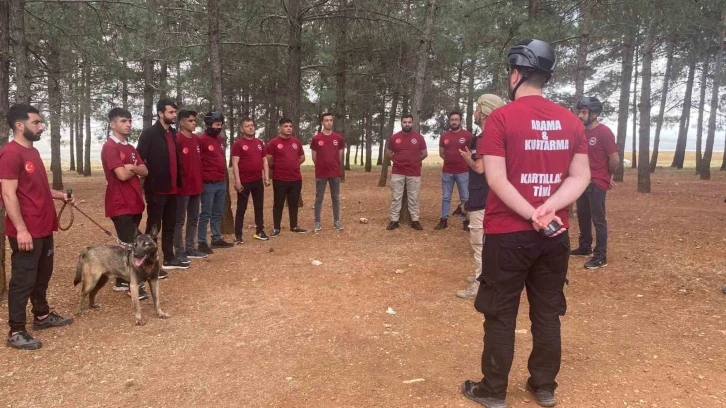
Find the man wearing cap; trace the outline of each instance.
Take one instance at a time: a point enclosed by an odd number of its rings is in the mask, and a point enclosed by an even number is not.
[[[578,116],[585,127],[585,135],[588,142],[588,154],[591,177],[591,182],[583,194],[577,201],[577,215],[580,233],[578,249],[571,251],[571,255],[580,256],[588,256],[592,254],[592,258],[583,265],[588,269],[596,269],[607,266],[607,226],[605,204],[607,190],[611,188],[613,184],[612,177],[618,166],[620,158],[619,153],[619,148],[615,141],[615,137],[611,129],[597,120],[602,111],[602,104],[596,97],[586,97],[577,103]],[[592,245],[592,224],[594,224],[596,233],[596,244],[593,252]]]
[[[466,289],[457,291],[456,296],[465,299],[474,299],[479,289],[479,283],[478,279],[482,270],[482,248],[484,240],[483,223],[487,198],[489,189],[484,172],[484,166],[483,159],[476,154],[476,146],[483,133],[479,133],[477,137],[473,138],[470,145],[472,152],[467,147],[459,151],[462,158],[467,164],[469,170],[468,190],[469,194],[466,206],[469,221],[470,243],[474,252],[475,275],[466,277],[469,284]],[[504,101],[499,96],[492,94],[484,94],[477,100],[477,107],[474,113],[474,121],[483,130],[487,119],[493,110],[504,105]]]
[[[480,382],[464,381],[462,391],[465,396],[488,408],[505,408],[509,373],[513,362],[515,330],[522,289],[527,288],[533,345],[528,365],[530,375],[525,387],[534,397],[540,406],[550,407],[556,404],[554,393],[561,362],[561,336],[560,317],[566,310],[564,291],[569,259],[568,206],[580,196],[587,186],[590,177],[587,159],[587,146],[582,125],[575,114],[542,97],[542,89],[553,73],[556,63],[555,51],[545,42],[538,40],[524,40],[513,46],[508,53],[510,99],[514,102],[497,109],[487,118],[483,137],[478,140],[477,157],[483,157],[485,174],[491,190],[487,200],[484,230],[486,237],[482,252],[483,266],[479,280],[481,284],[475,300],[475,308],[484,315],[484,348],[481,360],[483,377]]]
[[[456,184],[459,194],[460,206],[466,203],[469,198],[468,190],[469,176],[469,168],[466,162],[460,154],[460,150],[467,147],[471,142],[473,136],[470,132],[461,128],[461,113],[457,111],[453,111],[448,114],[449,130],[442,134],[439,141],[439,156],[444,160],[441,177],[442,183],[442,197],[441,218],[434,230],[442,230],[448,227],[448,220],[454,186]]]

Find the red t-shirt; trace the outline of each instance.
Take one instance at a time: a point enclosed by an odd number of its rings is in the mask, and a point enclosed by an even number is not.
[[[412,131],[408,134],[401,131],[394,134],[389,138],[388,145],[388,149],[394,152],[392,159],[393,164],[392,173],[393,174],[415,177],[421,176],[422,161],[420,151],[426,151],[427,147],[423,137],[419,132]]]
[[[48,181],[44,164],[37,150],[33,147],[27,148],[12,140],[0,149],[0,179],[18,180],[17,196],[21,215],[30,235],[34,238],[41,238],[49,236],[58,229],[56,214],[53,199]],[[17,237],[17,230],[8,216],[5,217],[5,234],[10,237]]]
[[[301,142],[293,136],[286,139],[278,135],[269,142],[266,147],[266,154],[272,156],[274,168],[272,178],[273,180],[288,181],[295,181],[302,180],[302,176],[300,170],[299,157],[304,155],[304,153]]]
[[[166,192],[160,194],[177,194],[178,189],[177,184],[177,154],[175,141],[173,136],[170,130],[167,130],[165,134],[165,140],[166,140],[169,157],[169,169],[171,184],[170,190]]]
[[[310,147],[312,151],[316,151],[315,174],[315,178],[330,178],[341,177],[340,157],[339,152],[344,149],[344,139],[338,133],[331,133],[329,136],[319,132],[312,138]]]
[[[261,140],[256,138],[248,139],[244,137],[240,137],[233,144],[231,152],[232,156],[239,157],[238,170],[239,170],[240,182],[245,183],[255,182],[262,178],[263,170],[263,158],[265,157],[264,144]]]
[[[203,133],[198,139],[200,150],[201,160],[202,176],[203,182],[216,182],[225,180],[226,170],[226,162],[222,145],[219,138]]]
[[[105,216],[109,218],[122,215],[133,215],[143,213],[145,207],[141,190],[141,185],[139,177],[135,176],[128,180],[122,181],[116,176],[114,169],[122,167],[126,164],[143,165],[144,163],[136,149],[130,143],[123,144],[111,138],[109,138],[102,147],[101,155],[102,165],[106,180],[105,203]]]
[[[585,128],[585,135],[588,142],[588,153],[591,175],[591,181],[600,188],[604,190],[610,189],[610,176],[608,163],[610,154],[619,152],[619,147],[616,143],[614,133],[606,126],[601,124],[591,130]]]
[[[568,110],[540,96],[529,96],[516,99],[515,101],[495,110],[487,119],[483,137],[478,141],[477,154],[505,157],[508,180],[523,197],[536,208],[545,202],[547,198],[554,194],[568,175],[569,167],[575,154],[587,154],[587,145],[582,124],[578,118]],[[487,211],[484,221],[485,234],[496,234],[530,230],[532,227],[530,223],[508,207],[491,190],[486,207]],[[569,228],[568,209],[564,208],[556,213],[564,223],[564,227]]]
[[[469,169],[468,165],[461,155],[459,149],[463,150],[469,146],[473,137],[471,133],[461,128],[458,132],[449,131],[445,132],[440,138],[439,147],[444,149],[444,162],[442,170],[443,173],[452,174],[467,173]]]
[[[202,169],[198,136],[194,133],[190,138],[181,133],[177,133],[177,142],[181,153],[180,157],[182,173],[182,186],[178,192],[178,196],[194,196],[200,194],[203,190],[202,173]]]

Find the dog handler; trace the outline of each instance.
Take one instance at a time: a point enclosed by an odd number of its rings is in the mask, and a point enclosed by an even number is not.
[[[486,239],[483,249],[483,269],[479,279],[481,286],[475,300],[475,308],[484,315],[484,348],[481,360],[483,377],[480,382],[465,381],[462,386],[463,395],[489,408],[505,408],[508,379],[514,355],[514,334],[522,289],[526,286],[529,303],[533,346],[528,365],[530,375],[525,388],[533,394],[539,405],[549,407],[556,405],[554,393],[561,362],[560,316],[566,312],[564,292],[569,259],[568,206],[580,196],[587,186],[590,177],[583,126],[575,114],[542,97],[542,89],[554,71],[557,62],[554,50],[545,42],[538,40],[525,40],[514,45],[508,53],[510,99],[514,101],[496,110],[488,117],[483,136],[477,145],[477,156],[483,156],[486,177],[491,190],[488,196],[484,224]]]
[[[32,145],[40,139],[44,126],[38,110],[26,103],[10,106],[6,118],[13,135],[13,140],[0,149],[0,182],[4,207],[7,213],[5,220],[5,230],[11,249],[11,274],[8,293],[8,320],[10,328],[7,344],[16,349],[34,350],[42,347],[42,343],[31,336],[26,330],[26,306],[29,298],[32,304],[33,328],[38,330],[69,325],[73,320],[51,311],[47,299],[47,289],[53,271],[54,251],[53,232],[58,230],[58,224],[53,199],[74,203],[74,199],[63,192],[50,189],[44,164],[38,151]]]

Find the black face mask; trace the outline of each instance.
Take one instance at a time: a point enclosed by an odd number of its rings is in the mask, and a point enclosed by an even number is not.
[[[220,128],[211,128],[211,127],[206,129],[206,132],[208,135],[216,137],[216,136],[220,135],[222,129]]]
[[[42,132],[40,132],[36,134],[26,128],[27,129],[24,129],[23,135],[25,139],[31,142],[36,142],[40,140],[41,138]]]

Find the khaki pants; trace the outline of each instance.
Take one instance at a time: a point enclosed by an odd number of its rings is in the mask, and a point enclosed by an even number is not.
[[[475,274],[475,278],[479,277],[482,271],[482,249],[484,241],[483,225],[483,221],[485,210],[481,210],[470,212],[468,213],[470,224],[469,222],[470,236],[470,243],[474,253]]]
[[[399,220],[402,203],[403,192],[405,187],[407,191],[408,207],[409,212],[413,221],[419,221],[419,195],[421,187],[421,177],[413,177],[395,174],[392,174],[390,183],[392,194],[392,199],[390,213],[390,220],[395,223]]]

